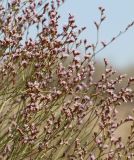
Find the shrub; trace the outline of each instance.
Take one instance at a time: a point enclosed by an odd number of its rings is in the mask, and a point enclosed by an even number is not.
[[[30,0],[28,1],[14,0],[7,3],[0,2],[0,17],[1,35],[0,44],[1,48],[0,55],[0,126],[1,130],[0,135],[0,153],[1,159],[22,160],[27,159],[39,160],[43,159],[50,160],[94,160],[133,159],[134,155],[134,118],[130,116],[120,122],[117,118],[117,107],[123,103],[132,102],[134,94],[131,88],[131,84],[134,80],[133,78],[129,78],[127,84],[120,89],[116,89],[125,77],[124,75],[116,75],[116,73],[104,58],[105,69],[99,80],[94,79],[94,56],[115,40],[119,36],[128,30],[134,23],[127,26],[123,32],[121,32],[106,44],[102,41],[102,48],[98,49],[99,39],[97,38],[96,44],[90,44],[86,39],[82,40],[78,37],[86,28],[84,27],[80,29],[76,26],[74,16],[69,15],[67,24],[59,32],[59,18],[58,9],[64,2],[64,0],[60,0],[48,2]],[[118,137],[114,132],[125,123],[131,126],[130,132],[126,143],[122,143],[122,137]],[[100,22],[95,22],[98,36],[100,25],[105,19],[105,8],[98,7],[101,15]],[[33,30],[36,32],[31,38],[30,36]],[[84,49],[81,57],[80,48]]]

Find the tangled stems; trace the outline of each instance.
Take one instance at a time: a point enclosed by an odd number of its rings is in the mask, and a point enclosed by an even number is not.
[[[117,107],[123,103],[133,102],[133,90],[131,90],[131,86],[134,80],[132,77],[128,79],[128,83],[124,87],[117,89],[121,82],[125,79],[125,75],[117,75],[105,58],[104,60],[105,70],[98,81],[94,77],[95,70],[93,57],[107,46],[128,30],[134,23],[127,26],[125,30],[115,37],[108,43],[101,42],[102,48],[98,49],[99,39],[99,28],[106,17],[104,8],[99,7],[100,15],[100,21],[95,23],[97,31],[97,39],[95,44],[91,44],[85,39],[84,41],[79,38],[80,34],[87,28],[83,27],[79,29],[75,23],[74,15],[69,14],[68,23],[63,27],[61,33],[59,30],[59,21],[60,17],[58,13],[58,8],[65,2],[62,0],[53,0],[50,2],[40,0],[36,2],[32,0],[26,1],[17,0],[13,1],[9,1],[6,6],[1,0],[0,5],[0,30],[1,34],[0,43],[1,48],[0,55],[0,125],[1,129],[0,136],[0,159],[32,159],[39,160],[43,159],[54,160],[97,160],[102,159],[106,160],[121,159],[133,159],[134,119],[131,115],[125,119],[120,121],[117,118]],[[126,122],[132,127],[126,143],[122,143],[122,137],[118,137],[115,133],[116,130]],[[34,38],[29,35],[32,28],[37,31]],[[84,48],[83,53],[79,52],[80,48]]]

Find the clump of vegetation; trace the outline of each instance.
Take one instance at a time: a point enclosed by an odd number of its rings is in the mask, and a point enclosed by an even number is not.
[[[102,48],[98,49],[99,39],[99,29],[105,18],[104,8],[99,7],[101,17],[99,22],[95,22],[97,33],[97,40],[95,44],[91,44],[86,39],[82,40],[78,37],[86,28],[78,28],[75,22],[74,16],[69,15],[67,24],[59,32],[59,18],[58,9],[64,2],[64,0],[52,0],[51,2],[30,0],[26,1],[20,0],[14,0],[5,4],[5,1],[0,1],[0,29],[1,33],[0,44],[0,97],[0,157],[2,160],[6,159],[13,160],[63,160],[124,160],[132,160],[134,157],[134,118],[130,116],[120,122],[117,118],[117,107],[123,103],[132,102],[134,95],[131,89],[131,84],[134,80],[133,78],[129,78],[127,84],[120,89],[116,89],[125,77],[124,75],[116,75],[116,73],[104,58],[105,69],[99,80],[94,79],[94,56],[115,40],[119,36],[128,30],[134,23],[127,26],[124,31],[120,33],[107,43],[102,42]],[[116,136],[115,131],[126,122],[131,126],[129,135],[126,143],[122,143],[122,137]],[[34,31],[34,36],[29,36]],[[81,54],[80,48],[84,48]]]

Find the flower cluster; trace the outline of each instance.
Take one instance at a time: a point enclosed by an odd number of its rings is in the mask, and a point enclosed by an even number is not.
[[[82,40],[78,37],[87,28],[83,27],[79,29],[76,24],[74,16],[70,14],[69,15],[67,24],[59,32],[59,22],[60,16],[57,9],[64,3],[64,0],[53,0],[48,3],[41,0],[37,1],[31,0],[27,1],[19,0],[15,0],[7,2],[7,4],[0,2],[0,29],[1,33],[0,42],[0,78],[1,82],[0,87],[0,125],[1,129],[0,136],[0,159],[21,159],[74,160],[95,160],[100,159],[109,160],[126,158],[132,160],[134,156],[134,149],[133,145],[134,139],[134,118],[130,116],[120,122],[117,118],[117,107],[123,103],[132,102],[134,97],[133,90],[130,89],[134,79],[131,77],[123,88],[117,89],[120,83],[125,79],[125,75],[118,75],[104,58],[105,70],[98,80],[94,78],[95,69],[93,57],[99,52],[116,39],[119,35],[115,36],[108,44],[101,43],[102,47],[97,51],[99,40],[94,44],[90,44],[86,39]],[[122,142],[122,137],[118,137],[115,133],[124,123],[128,123],[132,127],[126,144]],[[105,20],[105,8],[99,7],[101,18],[99,22],[94,22],[98,33],[102,22]],[[126,32],[134,23],[128,25],[124,32]],[[85,48],[82,54],[80,48]],[[35,33],[32,35],[33,29]]]

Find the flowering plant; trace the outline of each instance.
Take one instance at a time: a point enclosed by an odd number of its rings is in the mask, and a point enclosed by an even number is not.
[[[0,1],[0,49],[0,105],[0,159],[39,160],[43,159],[50,160],[99,160],[128,159],[132,160],[134,156],[134,118],[130,116],[123,120],[118,121],[117,116],[117,107],[124,102],[132,102],[134,94],[130,84],[134,81],[132,77],[128,79],[128,83],[122,88],[118,90],[116,88],[125,77],[124,75],[116,75],[116,73],[104,58],[105,69],[99,80],[94,79],[94,74],[95,70],[94,63],[94,56],[106,47],[127,30],[134,25],[134,22],[129,25],[120,33],[107,43],[102,42],[102,48],[98,49],[99,40],[98,36],[100,27],[105,19],[105,9],[99,6],[99,10],[101,15],[100,21],[95,23],[97,31],[97,40],[95,44],[90,44],[86,39],[82,41],[79,37],[86,27],[78,28],[75,22],[74,16],[70,14],[68,18],[68,23],[63,27],[61,33],[58,28],[60,16],[57,9],[64,3],[64,0],[52,0],[51,2],[30,0],[26,1],[20,0],[9,1],[6,5],[3,1]],[[128,123],[131,127],[129,136],[126,143],[122,143],[122,137],[116,135],[115,133],[124,123]],[[80,47],[84,48],[82,56],[80,52]],[[36,36],[30,36],[33,29]]]

